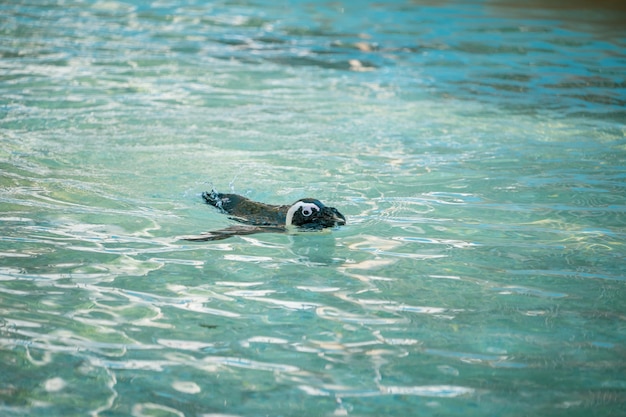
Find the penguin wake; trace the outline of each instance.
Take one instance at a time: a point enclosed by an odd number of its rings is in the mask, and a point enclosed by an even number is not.
[[[189,241],[212,241],[225,239],[232,236],[272,232],[286,232],[291,230],[308,231],[317,231],[346,224],[346,219],[336,208],[326,206],[318,200],[310,198],[301,199],[290,205],[272,205],[253,201],[245,197],[235,194],[223,194],[214,191],[202,193],[202,197],[206,203],[217,208],[234,220],[244,224],[232,226],[223,229],[202,234],[196,237],[188,237],[183,239]]]

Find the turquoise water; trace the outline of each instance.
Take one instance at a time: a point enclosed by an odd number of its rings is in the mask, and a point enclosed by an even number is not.
[[[373,2],[167,1],[139,2],[70,0],[0,4],[0,416],[617,416],[626,414],[626,39],[624,10],[556,2],[549,8],[519,8],[505,2]],[[232,221],[201,202],[200,193],[213,187],[269,203],[286,204],[309,195],[341,210],[349,224],[327,234],[259,234],[212,242],[185,242],[178,238],[230,226]]]

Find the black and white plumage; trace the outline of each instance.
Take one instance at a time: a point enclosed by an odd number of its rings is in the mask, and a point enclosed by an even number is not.
[[[221,240],[236,235],[244,235],[267,232],[284,232],[290,229],[309,231],[320,230],[346,224],[346,218],[335,208],[326,206],[318,200],[310,198],[301,199],[290,205],[271,205],[253,201],[245,197],[235,194],[224,194],[214,191],[203,193],[202,197],[206,203],[211,205],[230,215],[230,218],[244,224],[239,226],[233,226],[201,235],[197,237],[189,237],[184,240],[201,241]]]

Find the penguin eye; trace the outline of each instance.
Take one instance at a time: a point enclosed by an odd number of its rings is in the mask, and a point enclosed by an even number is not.
[[[310,203],[303,203],[301,206],[301,212],[304,217],[308,217],[312,215],[314,210],[319,211],[319,207],[317,205]]]

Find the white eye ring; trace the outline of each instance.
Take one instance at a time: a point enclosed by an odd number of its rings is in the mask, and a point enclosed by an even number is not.
[[[313,214],[313,210],[320,211],[320,208],[316,204],[312,203],[307,203],[300,201],[289,208],[286,215],[286,226],[292,226],[293,217],[297,210],[301,208],[302,215],[305,217],[309,217]]]

